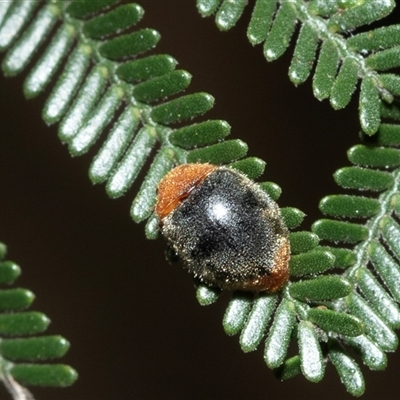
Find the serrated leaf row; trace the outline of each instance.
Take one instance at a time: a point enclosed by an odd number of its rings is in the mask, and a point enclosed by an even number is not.
[[[304,83],[311,74],[314,95],[318,100],[329,99],[333,109],[342,109],[348,105],[359,83],[360,88],[359,107],[359,117],[362,129],[367,135],[376,134],[381,121],[380,106],[382,102],[391,104],[400,91],[399,78],[394,75],[380,73],[384,71],[392,70],[400,66],[400,25],[393,25],[349,36],[355,29],[381,19],[391,13],[395,6],[395,1],[371,1],[355,2],[314,0],[310,1],[298,0],[256,0],[247,32],[248,39],[253,45],[262,44],[265,58],[271,62],[282,56],[297,36],[293,57],[289,69],[289,77],[295,85]],[[222,30],[229,30],[237,23],[247,4],[242,0],[197,0],[197,8],[204,17],[215,13],[215,24]]]
[[[34,294],[29,290],[22,288],[9,288],[21,273],[20,267],[13,262],[5,259],[6,249],[4,244],[0,242],[0,284],[9,286],[0,288],[0,376],[2,381],[12,394],[15,389],[16,385],[53,386],[59,387],[72,385],[78,377],[76,371],[68,365],[47,363],[47,361],[64,356],[70,346],[68,341],[61,336],[55,335],[36,336],[46,331],[50,321],[47,316],[40,312],[27,310],[34,300]],[[27,391],[24,388],[20,390]]]

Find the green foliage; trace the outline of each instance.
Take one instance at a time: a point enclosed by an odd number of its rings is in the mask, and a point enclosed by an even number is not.
[[[316,308],[309,310],[308,315],[310,321],[316,324],[322,329],[327,332],[335,332],[339,334],[344,336],[355,337],[360,336],[364,331],[364,327],[360,319],[358,319],[351,315],[344,313],[337,312],[332,310],[321,308]]]
[[[329,275],[292,283],[285,295],[307,303],[322,303],[321,307],[307,307],[297,310],[299,355],[279,362],[266,362],[270,367],[277,368],[279,378],[287,379],[301,372],[309,381],[319,381],[323,375],[323,360],[327,356],[336,368],[346,389],[355,396],[362,395],[365,386],[361,371],[354,360],[346,354],[345,347],[351,346],[359,353],[364,364],[371,369],[384,369],[387,362],[385,352],[395,350],[398,342],[393,329],[399,327],[400,253],[399,249],[400,227],[396,219],[399,214],[398,176],[400,136],[399,124],[381,123],[382,119],[400,120],[400,113],[396,96],[400,96],[400,78],[394,73],[383,74],[379,72],[399,68],[399,25],[383,27],[358,34],[351,32],[356,28],[373,22],[389,14],[395,6],[395,2],[365,1],[296,1],[256,0],[248,29],[248,38],[252,44],[264,43],[264,55],[270,62],[281,56],[290,44],[297,23],[300,27],[288,76],[297,85],[304,82],[315,68],[312,85],[314,94],[319,100],[328,99],[334,109],[344,108],[350,101],[360,81],[359,116],[362,129],[368,135],[374,135],[373,139],[364,138],[365,144],[353,146],[348,152],[349,161],[355,166],[341,168],[334,175],[336,182],[345,189],[368,191],[380,195],[373,197],[340,194],[325,197],[320,204],[320,210],[329,218],[314,222],[312,230],[320,239],[337,243],[355,244],[354,249],[328,246],[313,248],[302,254],[296,254],[303,238],[292,232],[291,239],[293,254],[290,264],[292,280],[337,268],[346,269],[342,277]],[[208,1],[197,0],[198,9],[205,16],[216,12],[216,24],[221,29],[231,28],[238,19],[237,14],[230,25],[221,26],[218,15],[220,11],[217,4],[206,10],[204,6]],[[343,218],[362,219],[362,223],[339,220]],[[315,325],[326,332],[326,337],[320,336]],[[317,344],[322,341],[327,343],[322,352]],[[241,2],[230,1],[232,9]],[[309,351],[311,355],[309,360],[304,353]],[[302,265],[302,260],[308,260],[307,265]]]
[[[247,32],[251,44],[263,44],[264,56],[270,61],[279,58],[288,48],[296,31],[298,35],[288,77],[298,86],[312,74],[312,89],[317,100],[329,99],[333,109],[345,108],[360,84],[359,117],[363,131],[374,138],[365,137],[365,144],[355,146],[347,152],[351,165],[335,172],[335,181],[345,189],[369,191],[378,196],[336,195],[325,197],[319,207],[328,218],[315,222],[311,230],[290,232],[292,255],[290,262],[291,279],[281,293],[233,293],[223,319],[224,330],[229,335],[240,334],[239,343],[244,352],[254,351],[264,341],[264,361],[283,380],[301,373],[313,383],[322,380],[328,359],[332,362],[347,390],[357,396],[362,394],[365,384],[357,363],[347,353],[346,347],[354,348],[369,369],[384,369],[387,362],[385,352],[396,350],[397,338],[392,329],[400,327],[400,239],[400,227],[396,220],[400,214],[399,165],[400,126],[392,123],[381,123],[382,119],[400,120],[399,96],[400,78],[392,73],[379,73],[399,66],[399,25],[393,25],[354,35],[354,29],[384,17],[394,9],[394,1],[256,0]],[[148,238],[155,239],[159,233],[159,223],[153,212],[158,182],[175,165],[190,162],[208,162],[219,165],[226,164],[255,180],[264,172],[265,163],[256,157],[246,157],[248,146],[239,139],[225,140],[230,133],[229,123],[219,120],[191,121],[210,111],[215,99],[208,93],[181,94],[190,86],[191,74],[184,70],[176,70],[177,60],[166,54],[145,54],[157,46],[161,34],[151,28],[135,29],[144,11],[138,4],[120,4],[115,0],[94,1],[0,2],[0,49],[8,49],[2,66],[6,75],[16,75],[25,69],[40,49],[36,64],[31,66],[23,87],[27,99],[35,97],[51,86],[51,92],[44,105],[43,118],[47,124],[59,123],[59,136],[74,157],[85,154],[100,140],[101,145],[90,166],[89,176],[93,183],[105,183],[108,196],[115,198],[125,194],[142,170],[151,153],[155,154],[131,207],[131,218],[137,222],[147,220],[145,231]],[[7,360],[57,357],[63,354],[65,339],[52,337],[3,340],[0,351]],[[74,382],[76,372],[65,366],[15,364],[5,360],[7,374],[25,384],[64,385]],[[247,4],[245,0],[197,0],[198,11],[206,17],[215,13],[218,28],[226,31],[236,24]],[[19,311],[14,314],[0,314],[0,333],[36,334],[46,329],[48,320],[42,313]],[[1,309],[23,310],[32,300],[32,293],[19,289],[0,293]],[[306,215],[293,206],[281,209],[282,217],[291,231],[299,227]],[[196,295],[201,306],[216,302],[220,291],[198,283]],[[18,271],[12,263],[2,262],[0,270],[0,282],[8,282],[16,278]],[[276,201],[282,190],[274,183],[265,181],[259,185]],[[319,239],[347,244],[346,248],[319,245]],[[298,355],[287,358],[291,340],[297,341]],[[337,218],[361,218],[363,222],[344,221]]]
[[[344,297],[350,294],[352,290],[352,287],[348,281],[338,276],[330,275],[319,277],[309,280],[293,283],[289,289],[291,296],[299,300],[306,301],[316,302],[329,300],[333,300]]]
[[[318,382],[323,378],[325,370],[325,365],[323,355],[319,344],[319,340],[315,329],[314,328],[313,324],[307,321],[300,321],[298,328],[298,339],[301,364],[301,370],[304,376],[311,382]]]
[[[364,137],[366,144],[355,146],[348,151],[348,159],[357,166],[344,168],[336,172],[335,177],[338,184],[344,188],[381,193],[378,198],[352,195],[333,195],[325,197],[320,204],[320,209],[325,215],[335,218],[357,218],[366,222],[353,223],[328,219],[317,221],[312,229],[319,237],[334,242],[345,242],[356,243],[354,250],[353,264],[343,275],[358,289],[337,303],[336,309],[347,312],[363,321],[365,328],[365,334],[352,339],[345,338],[344,343],[356,349],[360,354],[365,365],[372,369],[384,369],[387,361],[384,352],[396,351],[399,342],[394,329],[399,327],[400,273],[400,265],[399,238],[400,228],[396,220],[399,188],[398,151],[395,147],[399,146],[400,131],[398,125],[390,124],[381,124],[377,134],[372,138]],[[337,348],[329,357],[336,367],[350,393],[357,395],[360,393],[352,387],[357,382],[342,378],[347,368],[340,360],[355,366],[355,360],[337,357],[342,347]],[[349,249],[340,249],[347,253]]]
[[[342,382],[346,388],[349,393],[355,396],[360,396],[364,393],[365,387],[365,382],[362,374],[360,369],[355,361],[343,351],[339,344],[332,341],[332,346],[329,352],[329,358],[332,363],[336,369],[339,375]]]
[[[24,394],[30,396],[29,392],[22,385],[45,386],[53,386],[58,387],[69,386],[74,383],[77,378],[77,372],[67,365],[59,364],[35,364],[39,361],[45,361],[61,357],[69,350],[69,341],[60,336],[33,336],[45,331],[51,321],[43,313],[24,310],[30,307],[34,299],[34,295],[31,291],[21,288],[1,288],[0,293],[0,334],[1,338],[0,345],[0,378],[12,396]],[[21,272],[20,267],[11,261],[4,260],[6,253],[6,246],[0,242],[0,283],[11,285]],[[18,399],[23,397],[13,397]]]
[[[377,71],[384,71],[399,67],[400,42],[397,25],[377,29],[347,38],[346,34],[361,26],[371,23],[388,15],[395,7],[395,1],[344,1],[334,0],[330,1],[314,0],[307,2],[303,0],[284,1],[272,0],[256,0],[247,32],[248,38],[253,45],[263,43],[264,56],[269,61],[275,60],[284,54],[293,38],[297,23],[300,27],[293,56],[289,71],[289,77],[295,85],[303,83],[309,76],[316,62],[313,80],[314,95],[320,100],[329,99],[333,108],[338,109],[344,108],[350,101],[360,79],[361,85],[359,104],[359,115],[362,130],[369,135],[375,134],[380,126],[380,105],[382,101],[391,103],[398,87],[385,81]],[[197,0],[198,11],[205,17],[215,13],[215,21],[219,29],[224,30],[232,28],[241,16],[245,3],[241,0],[225,1],[221,4],[207,0]]]

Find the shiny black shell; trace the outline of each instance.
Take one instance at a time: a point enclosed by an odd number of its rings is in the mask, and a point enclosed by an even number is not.
[[[218,167],[206,177],[202,183],[194,189],[184,201],[163,219],[162,226],[162,233],[193,275],[209,285],[232,290],[261,290],[257,285],[261,278],[267,278],[271,275],[281,273],[283,263],[286,269],[282,281],[286,281],[288,274],[288,260],[289,255],[288,232],[282,220],[278,206],[264,191],[242,174],[230,168]],[[284,254],[287,259],[281,260],[280,253]],[[264,290],[274,291],[278,288],[272,287]]]

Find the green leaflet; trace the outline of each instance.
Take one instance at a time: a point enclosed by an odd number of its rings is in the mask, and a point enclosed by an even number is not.
[[[290,286],[289,291],[291,295],[298,300],[310,302],[315,302],[338,299],[349,295],[352,291],[352,286],[348,281],[341,277],[332,275],[331,275],[317,277],[312,279],[294,283]],[[331,260],[333,264],[332,257]]]
[[[382,2],[367,1],[355,3],[358,5],[351,6],[331,18],[328,24],[329,29],[333,31],[349,31],[362,25],[369,24],[374,21],[382,18],[390,13],[395,6],[394,0]]]
[[[133,90],[133,95],[140,101],[147,103],[155,101],[175,94],[185,90],[189,86],[192,76],[187,72],[183,70],[175,70],[162,76],[151,79],[135,86]]]
[[[98,0],[95,2],[76,1],[70,3],[67,8],[67,13],[74,18],[83,19],[107,7],[111,6],[120,0]]]
[[[24,289],[19,288],[17,289],[8,289],[0,290],[0,311],[24,309],[30,306],[34,299],[34,295],[30,290]]]
[[[178,62],[172,57],[168,55],[155,55],[139,59],[119,65],[116,71],[117,76],[121,79],[129,83],[134,83],[146,80],[163,75],[174,70]]]
[[[289,70],[289,76],[292,82],[296,85],[304,82],[308,77],[312,68],[318,43],[318,35],[312,27],[304,23],[299,34],[299,35],[291,64]]]
[[[28,27],[23,36],[13,47],[11,51],[8,52],[2,64],[2,68],[6,75],[16,75],[24,69],[34,54],[38,47],[44,40],[56,22],[60,12],[58,7],[50,4],[42,8],[32,24]]]
[[[230,166],[246,175],[250,179],[256,179],[262,175],[265,169],[266,163],[262,160],[256,157],[248,157],[237,161],[233,162]]]
[[[364,393],[365,389],[365,382],[362,374],[358,366],[355,361],[340,349],[339,344],[330,349],[329,353],[329,357],[331,361],[335,367],[340,377],[342,382],[345,386],[348,392],[354,396],[360,396]]]
[[[386,124],[382,123],[379,128],[378,133],[374,136],[375,144],[382,146],[387,146],[400,147],[400,126],[395,124]]]
[[[301,368],[303,374],[310,382],[318,382],[323,378],[325,370],[325,365],[317,334],[312,324],[305,321],[300,321],[298,329],[298,337],[300,354]]]
[[[0,343],[0,353],[5,357],[12,360],[24,359],[43,360],[58,358],[64,356],[70,347],[70,343],[60,336],[46,336],[44,337],[38,337],[11,339],[3,339]]]
[[[385,323],[379,316],[359,295],[353,293],[347,298],[347,303],[350,311],[362,321],[364,321],[366,328],[366,334],[384,351],[393,351],[397,348],[398,342],[397,336],[395,334]]]
[[[214,98],[210,95],[206,93],[195,93],[197,94],[188,95],[175,99],[153,108],[151,115],[154,121],[167,125],[198,116],[199,116],[210,110],[214,104]]]
[[[396,121],[400,120],[400,109],[395,101],[390,104],[387,104],[384,102],[381,103],[381,116],[384,118],[388,118]]]
[[[15,39],[27,23],[35,10],[40,4],[39,2],[27,2],[22,1],[18,2],[15,2],[12,4],[10,12],[6,16],[0,29],[0,50],[5,50]]]
[[[164,175],[172,168],[173,162],[173,151],[168,148],[163,148],[155,157],[151,166],[136,197],[133,202],[131,208],[131,216],[134,221],[139,222],[149,217],[150,216],[156,201],[156,189],[158,184]]]
[[[155,47],[161,37],[158,32],[152,29],[142,29],[142,30],[129,34],[117,37],[106,42],[99,47],[100,54],[107,59],[118,61],[133,57],[141,53],[143,53]]]
[[[345,341],[355,348],[359,352],[364,363],[366,365],[372,370],[382,370],[386,368],[387,364],[387,358],[385,353],[377,346],[365,335],[361,335],[356,337],[347,337]]]
[[[277,13],[271,30],[264,44],[264,54],[267,60],[270,61],[278,59],[285,51],[290,44],[290,40],[294,31],[296,20],[296,14],[291,2],[284,2],[279,9]]]
[[[286,360],[285,361],[276,371],[277,378],[283,381],[283,380],[287,380],[302,373],[301,366],[301,361],[300,356],[297,355]]]
[[[315,15],[319,15],[324,17],[328,17],[334,14],[339,11],[339,1],[341,0],[332,0],[328,1],[322,0],[311,0],[309,3],[308,8],[311,13]]]
[[[380,80],[382,84],[386,89],[390,91],[392,95],[399,96],[400,94],[400,77],[396,75],[392,74],[383,74],[380,76]]]
[[[210,305],[217,301],[219,294],[220,290],[219,289],[211,288],[207,286],[200,284],[197,289],[196,293],[196,297],[200,305]]]
[[[363,79],[361,86],[360,101],[359,103],[360,119],[361,126],[364,132],[369,135],[372,135],[376,133],[379,127],[380,121],[380,100],[378,88],[373,78],[368,76]]]
[[[7,13],[12,5],[12,0],[8,0],[0,3],[0,24],[2,23],[4,19],[7,14]]]
[[[400,25],[392,25],[372,30],[372,31],[361,33],[349,38],[348,43],[354,50],[359,51],[374,51],[382,49],[382,48],[387,49],[395,46],[400,44]]]
[[[354,189],[374,191],[380,192],[391,187],[394,182],[393,176],[386,172],[373,170],[357,167],[344,167],[335,172],[334,177],[338,185],[348,189]]]
[[[370,217],[376,214],[380,211],[380,205],[378,200],[360,196],[338,195],[331,195],[322,199],[319,205],[320,210],[326,215],[336,217],[359,218],[365,218]]]
[[[357,277],[357,284],[363,295],[384,320],[392,327],[400,327],[400,310],[395,302],[368,269],[359,269],[357,272],[356,279]]]
[[[393,259],[389,253],[385,250],[383,246],[376,242],[371,242],[369,246],[368,251],[371,261],[375,269],[378,273],[391,293],[395,300],[400,301],[400,267]]]
[[[47,328],[50,322],[50,321],[44,314],[37,312],[25,312],[17,314],[0,314],[0,335],[29,335],[44,332]]]
[[[204,16],[208,16],[214,13],[216,13],[215,12],[222,1],[223,0],[197,0],[197,7],[199,12]]]
[[[400,54],[400,45],[392,48],[375,53],[369,56],[366,61],[367,66],[378,71],[383,70],[387,70],[395,68],[400,66],[400,62],[399,58]]]
[[[133,26],[140,21],[144,12],[143,8],[136,4],[125,4],[116,8],[105,14],[100,15],[92,19],[85,24],[82,32],[87,36],[94,39],[100,39],[110,35],[118,33],[123,30]]]
[[[109,177],[116,165],[123,155],[132,138],[139,123],[139,119],[135,112],[135,108],[127,107],[113,127],[99,152],[95,157],[89,170],[89,178],[95,183],[101,183]],[[113,175],[119,175],[116,170]],[[127,181],[125,176],[122,180]],[[125,159],[129,158],[126,154]],[[121,165],[118,169],[123,168]],[[128,161],[123,161],[122,164]]]
[[[235,335],[242,329],[244,325],[251,308],[252,294],[246,293],[236,293],[232,299],[229,303],[224,316],[223,321],[223,325],[225,332],[229,335]]]
[[[309,310],[308,315],[310,321],[314,323],[327,332],[331,331],[345,336],[356,337],[362,334],[364,330],[362,319],[359,319],[352,315],[344,313],[341,313],[327,309],[322,307],[320,308],[314,308]]]
[[[382,232],[382,236],[385,241],[385,243],[389,246],[391,250],[398,260],[400,259],[400,227],[398,223],[396,223],[394,219],[388,216],[384,216],[381,221],[380,225]]]
[[[291,254],[296,254],[305,253],[312,250],[317,247],[319,242],[319,238],[315,235],[307,231],[303,231],[299,232],[294,232],[290,233]]]
[[[277,309],[273,323],[269,331],[265,347],[264,356],[264,360],[269,368],[277,368],[282,364],[286,355],[289,344],[292,331],[294,327],[295,321],[294,305],[289,300],[284,299]]]
[[[10,283],[14,282],[15,279],[17,279],[21,272],[20,267],[14,263],[10,261],[1,261],[0,264],[0,284],[6,283]],[[1,254],[0,259],[4,258],[4,254]]]
[[[74,28],[70,25],[65,24],[60,27],[47,48],[29,74],[24,83],[24,93],[27,98],[33,98],[45,90],[54,74],[56,73],[62,61],[66,56],[73,42],[75,32]]]
[[[357,260],[356,256],[353,251],[347,249],[335,247],[326,246],[322,246],[321,245],[320,250],[327,250],[335,257],[333,267],[338,268],[346,268],[354,264]]]
[[[334,83],[331,90],[330,101],[333,108],[337,110],[346,107],[350,101],[351,97],[355,90],[358,79],[358,69],[359,67],[356,61],[352,58],[349,57],[344,60]]]
[[[247,3],[247,0],[223,0],[223,1],[216,15],[216,23],[220,30],[229,30],[237,22],[241,15]]]
[[[256,0],[250,23],[249,24],[247,34],[249,41],[254,45],[263,42],[266,38],[271,25],[274,12],[276,8],[277,2],[276,0]]]
[[[63,387],[72,385],[77,380],[77,374],[69,366],[61,364],[47,365],[25,364],[15,364],[10,371],[11,375],[18,381],[26,385],[45,386]]]
[[[220,141],[230,134],[231,127],[226,121],[220,120],[211,120],[203,122],[183,127],[172,132],[170,136],[170,140],[172,144],[188,149],[194,148],[198,146],[203,147]]]
[[[76,97],[74,102],[61,122],[59,126],[59,136],[62,141],[68,141],[73,138],[84,124],[100,98],[103,92],[107,82],[107,77],[108,71],[101,67],[93,69],[86,79]]]
[[[368,236],[368,229],[363,226],[357,224],[341,221],[336,221],[332,220],[322,219],[314,223],[312,227],[312,231],[320,237],[320,239],[326,239],[338,242],[338,241],[352,243],[356,243],[366,239]]]
[[[204,147],[200,149],[193,150],[187,154],[187,162],[192,163],[204,163],[217,164],[221,163],[223,164],[232,162],[245,156],[247,152],[248,148],[247,144],[240,140],[230,140],[207,147]]]
[[[314,94],[317,99],[322,100],[329,97],[331,92],[332,87],[334,83],[334,79],[336,75],[339,62],[339,56],[336,44],[330,40],[325,40],[322,45],[320,52],[316,69],[313,80],[313,88]]]
[[[84,117],[85,122],[72,138],[66,138],[64,135],[63,139],[69,140],[69,150],[72,156],[82,155],[87,152],[89,149],[96,141],[112,118],[116,111],[122,103],[123,91],[119,86],[111,86],[107,91],[99,102],[97,106],[93,109],[89,115]]]
[[[286,226],[290,229],[294,229],[298,227],[303,221],[305,214],[300,210],[295,208],[287,207],[286,207],[281,209],[281,211],[282,217],[285,222]]]
[[[317,250],[301,253],[303,254],[293,255],[291,258],[289,266],[290,266],[290,272],[292,276],[301,276],[317,274],[323,273],[333,267],[335,258],[331,253],[327,251],[323,251],[317,248]],[[292,233],[290,239],[291,243],[291,247],[293,250],[292,237]],[[296,251],[296,240],[294,246]],[[292,249],[292,254],[294,253]]]
[[[124,157],[114,170],[107,183],[106,189],[109,196],[115,198],[124,194],[130,187],[136,178],[143,166],[150,152],[156,141],[156,136],[154,130],[151,128],[142,128],[134,139],[131,145],[124,155]]]
[[[70,57],[64,69],[63,73],[59,78],[45,104],[42,115],[44,120],[49,124],[57,122],[62,118],[67,111],[70,104],[75,94],[79,89],[79,87],[89,66],[91,53],[90,47],[83,45],[76,48]]]
[[[264,182],[259,184],[261,188],[262,189],[267,192],[268,195],[275,201],[277,201],[278,200],[280,196],[282,191],[280,187],[276,184],[272,182]],[[302,220],[302,218],[300,222],[301,224]]]
[[[378,168],[394,168],[400,165],[400,151],[395,149],[387,148],[373,147],[369,147],[361,145],[356,145],[349,150],[347,154],[350,161],[355,164],[361,166],[373,167]]]
[[[276,295],[262,295],[254,301],[251,311],[246,322],[243,327],[240,338],[240,344],[243,351],[247,352],[255,350],[261,341],[264,335],[266,327],[269,322],[275,308],[277,297]]]
[[[153,212],[149,217],[146,223],[145,228],[145,234],[147,239],[153,240],[157,239],[160,235],[160,223],[159,219],[155,213]],[[201,302],[200,299],[199,302]],[[207,304],[202,304],[205,305]]]

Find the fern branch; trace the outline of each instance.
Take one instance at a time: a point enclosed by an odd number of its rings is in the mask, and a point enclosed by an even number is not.
[[[15,289],[0,289],[0,334],[2,338],[0,344],[0,379],[14,400],[31,400],[34,396],[22,385],[47,386],[53,386],[60,387],[72,385],[78,377],[76,371],[67,365],[59,364],[40,364],[36,362],[62,357],[69,350],[69,343],[62,336],[36,336],[46,330],[50,320],[41,312],[23,311],[30,306],[34,299],[34,294],[26,289],[19,288]],[[20,267],[11,261],[4,260],[6,253],[6,246],[0,242],[0,284],[11,284],[21,273]],[[26,338],[22,337],[30,335]]]
[[[248,39],[254,45],[264,42],[263,51],[267,61],[276,60],[286,51],[294,34],[296,24],[301,24],[292,61],[289,70],[289,77],[295,85],[303,83],[311,73],[315,61],[318,57],[313,79],[313,93],[318,100],[329,98],[333,109],[341,109],[347,106],[357,86],[357,81],[361,79],[361,90],[359,104],[359,115],[361,126],[364,132],[370,135],[377,133],[380,122],[380,115],[379,111],[381,99],[389,103],[393,102],[393,95],[381,79],[380,71],[399,67],[399,47],[400,42],[397,25],[377,29],[348,38],[348,34],[361,26],[371,23],[388,15],[395,6],[394,1],[373,1],[357,2],[285,0],[256,0],[248,30]],[[240,0],[217,2],[206,0],[197,0],[198,10],[205,16],[216,12],[216,24],[222,30],[230,29],[236,24],[244,9],[245,4]],[[321,42],[319,56],[317,51]]]
[[[208,93],[180,94],[188,87],[191,77],[187,71],[175,70],[176,62],[170,55],[144,55],[156,46],[160,36],[158,32],[149,28],[134,30],[143,13],[139,5],[117,6],[115,0],[102,0],[94,2],[48,2],[39,10],[23,1],[5,3],[1,7],[0,46],[10,47],[3,63],[4,71],[11,76],[23,70],[40,44],[47,44],[40,58],[29,74],[24,87],[27,97],[36,97],[50,84],[57,68],[63,68],[44,107],[43,116],[47,124],[59,122],[59,138],[67,144],[72,155],[83,155],[108,131],[108,136],[92,163],[90,177],[94,183],[105,182],[110,197],[119,197],[128,190],[158,143],[159,148],[131,208],[131,216],[136,222],[148,220],[145,230],[150,239],[158,236],[158,222],[153,212],[158,182],[176,164],[190,162],[207,162],[231,165],[256,180],[262,173],[265,164],[261,159],[245,158],[248,146],[240,140],[225,140],[230,126],[224,121],[205,121],[174,128],[176,124],[201,116],[213,107],[214,99]],[[344,344],[360,349],[365,363],[373,369],[383,368],[386,361],[383,351],[391,351],[395,344],[390,325],[380,337],[379,330],[385,326],[354,289],[355,281],[351,272],[360,270],[352,266],[362,256],[347,249],[320,247],[318,237],[314,233],[298,231],[289,234],[293,254],[290,264],[292,278],[283,293],[270,295],[234,293],[224,316],[224,330],[231,335],[241,332],[240,345],[245,352],[255,350],[265,336],[264,359],[268,367],[277,369],[281,377],[290,377],[300,372],[311,382],[323,379],[326,360],[331,360],[349,392],[359,396],[364,390],[364,381],[356,362],[347,354]],[[367,57],[363,55],[365,37],[357,36],[352,42],[341,33],[381,18],[393,9],[393,2],[370,2],[357,6],[333,2],[327,8],[322,1],[277,1],[257,0],[249,30],[253,42],[263,42],[266,59],[276,59],[286,51],[298,20],[302,23],[290,72],[293,81],[298,85],[310,74],[319,42],[322,42],[313,83],[315,95],[320,99],[329,97],[334,108],[342,108],[349,102],[358,80],[362,79],[360,97],[360,119],[365,133],[374,134],[379,127],[382,109],[389,109],[385,103],[393,101],[400,86],[396,77],[380,75],[376,71],[395,66],[397,41],[386,40],[389,33],[396,30],[374,32],[370,47],[386,45],[385,49]],[[371,227],[339,221],[315,224],[314,229],[322,239],[345,240],[354,243],[368,240]],[[200,0],[199,7],[205,13],[216,12],[221,26],[228,30],[239,18],[247,2],[241,1]],[[365,190],[362,182],[368,182],[369,187],[392,190],[397,179],[383,172],[358,168],[349,170],[354,182],[353,170],[359,179],[356,184]],[[381,160],[393,166],[399,160],[392,148],[376,157],[356,148],[351,155],[358,165],[363,157],[381,167]],[[298,229],[305,215],[296,208],[283,208],[281,214],[290,230]],[[196,295],[201,305],[210,304],[218,299],[218,291],[199,284]],[[366,209],[371,215],[376,212],[376,203],[357,199],[358,210]],[[281,188],[267,181],[260,185],[276,200]],[[297,336],[299,355],[286,360],[290,341]],[[350,272],[342,276],[334,275],[333,268],[349,268]],[[370,249],[375,242],[371,242],[363,251],[380,252],[380,247]],[[390,115],[397,115],[399,110],[395,104],[390,108]],[[52,30],[56,31],[51,42],[46,41]],[[373,328],[367,332],[364,321],[368,321]],[[15,24],[15,14],[24,17]],[[121,18],[129,12],[132,18]],[[268,18],[260,19],[264,11]]]

